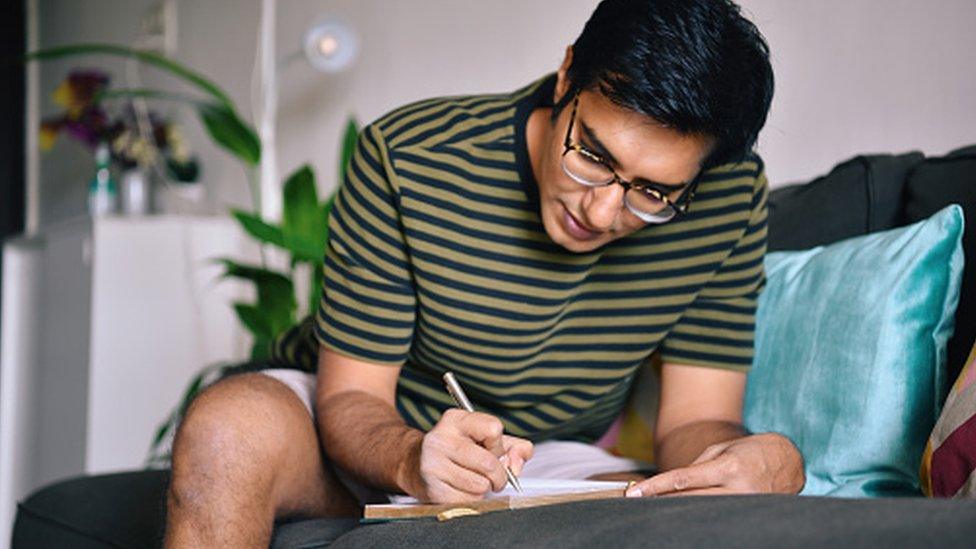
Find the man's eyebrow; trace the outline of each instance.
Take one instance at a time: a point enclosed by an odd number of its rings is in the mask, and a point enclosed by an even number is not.
[[[604,144],[600,140],[593,131],[584,121],[580,120],[579,122],[584,134],[596,153],[615,166],[619,166],[619,161],[609,152]]]
[[[579,124],[587,140],[597,154],[613,165],[619,167],[619,163],[613,155],[609,152],[604,144],[599,139],[590,127],[583,121],[579,119]],[[670,193],[680,191],[688,186],[689,182],[670,184],[653,181],[637,177],[630,182],[641,185],[659,188]]]

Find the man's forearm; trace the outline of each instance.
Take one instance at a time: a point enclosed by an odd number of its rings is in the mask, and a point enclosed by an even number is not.
[[[418,467],[423,433],[406,425],[394,407],[377,397],[361,391],[350,391],[336,394],[318,404],[318,427],[325,451],[333,463],[359,480],[371,486],[392,492],[413,493],[414,472]]]
[[[693,462],[703,451],[711,445],[743,437],[748,434],[741,424],[723,421],[701,421],[680,426],[676,428],[657,443],[655,450],[655,462],[660,470],[664,471],[686,466]]]

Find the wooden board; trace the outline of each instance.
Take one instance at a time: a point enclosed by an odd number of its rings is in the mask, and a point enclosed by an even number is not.
[[[595,490],[569,493],[520,497],[512,496],[461,503],[441,504],[387,504],[365,505],[363,520],[368,521],[398,520],[435,516],[458,509],[470,509],[480,514],[492,512],[519,509],[579,501],[616,498],[624,496],[625,488],[606,490]]]

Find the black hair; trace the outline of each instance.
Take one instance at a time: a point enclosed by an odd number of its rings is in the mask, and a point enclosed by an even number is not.
[[[738,6],[729,0],[602,0],[572,47],[573,56],[567,75],[570,85],[569,93],[560,98],[552,112],[555,118],[580,90],[598,90],[616,104],[649,117],[682,133],[710,136],[717,141],[704,164],[705,168],[742,160],[752,151],[759,132],[765,123],[773,94],[774,82],[767,44],[755,25],[743,17]]]

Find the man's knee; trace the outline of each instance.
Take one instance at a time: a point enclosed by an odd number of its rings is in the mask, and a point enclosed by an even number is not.
[[[270,482],[278,460],[283,457],[291,430],[308,427],[298,424],[311,421],[304,409],[287,387],[262,374],[242,374],[222,380],[198,396],[190,406],[177,432],[173,448],[173,491],[189,495],[203,489],[212,489],[215,484],[229,483],[246,478],[249,487],[258,489]]]

